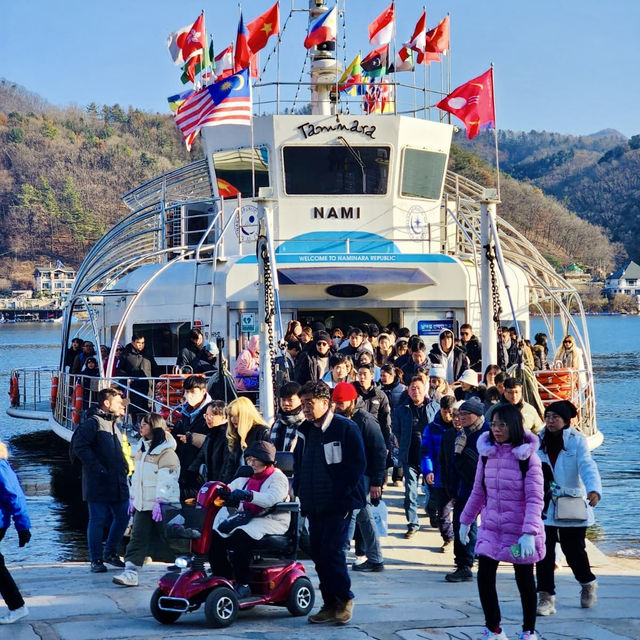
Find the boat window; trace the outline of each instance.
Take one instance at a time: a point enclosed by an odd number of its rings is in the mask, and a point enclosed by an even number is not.
[[[447,162],[447,155],[442,153],[406,148],[404,154],[401,196],[416,197],[434,200],[440,200],[443,180]]]
[[[292,195],[336,195],[385,194],[387,190],[390,154],[390,147],[356,146],[346,144],[326,146],[289,146],[283,148],[285,184],[286,193]]]
[[[259,187],[269,187],[268,160],[268,149],[264,146],[253,148],[253,155],[250,148],[218,152],[213,154],[213,160],[220,193],[225,198],[233,197],[235,190],[240,191],[243,198],[257,197]]]
[[[189,322],[171,323],[137,324],[133,325],[133,333],[137,333],[145,336],[145,351],[156,358],[167,357],[177,357],[180,348],[187,343],[188,336],[191,326]]]

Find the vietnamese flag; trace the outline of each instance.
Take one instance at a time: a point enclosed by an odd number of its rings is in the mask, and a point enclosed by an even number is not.
[[[464,122],[467,132],[467,137],[472,140],[481,130],[495,128],[495,110],[493,84],[493,69],[489,70],[483,74],[458,87],[435,106],[454,115]]]
[[[379,47],[386,44],[390,43],[395,33],[395,16],[394,3],[393,3],[383,11],[368,27],[370,43],[375,47]]]
[[[220,178],[217,178],[217,183],[219,195],[225,198],[234,197],[238,196],[241,192],[229,182]]]
[[[249,67],[251,60],[251,51],[248,44],[249,33],[243,22],[242,12],[240,14],[237,35],[235,46],[234,67],[234,72],[237,73],[241,70]]]
[[[265,47],[270,36],[280,34],[279,5],[279,1],[276,4],[257,18],[247,24],[248,36],[248,45],[252,53],[255,54]]]

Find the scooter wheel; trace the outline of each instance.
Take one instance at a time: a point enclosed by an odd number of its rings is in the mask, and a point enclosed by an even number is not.
[[[160,588],[157,588],[152,595],[150,603],[150,610],[154,618],[159,622],[163,624],[174,624],[180,617],[182,613],[167,611],[160,609],[158,603],[159,598],[166,595]]]
[[[232,624],[238,614],[239,606],[236,593],[228,587],[221,586],[212,590],[207,597],[205,603],[205,615],[208,622],[211,626],[218,628],[226,627]]]
[[[314,589],[310,580],[304,576],[296,579],[291,588],[286,605],[289,612],[294,616],[303,616],[308,614],[312,609],[314,605],[315,597]]]

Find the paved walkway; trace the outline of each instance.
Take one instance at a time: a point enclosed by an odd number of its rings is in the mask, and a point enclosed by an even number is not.
[[[345,640],[472,640],[482,632],[483,620],[475,583],[449,584],[443,578],[452,567],[453,552],[439,553],[440,539],[434,529],[423,528],[410,540],[404,540],[405,523],[401,508],[400,488],[391,488],[386,492],[390,515],[389,535],[383,543],[387,570],[373,574],[352,574],[356,604],[352,623],[345,627],[311,626],[302,618],[292,618],[285,609],[262,607],[240,613],[234,625],[225,630],[211,630],[206,624],[202,610],[183,616],[174,626],[161,626],[149,614],[149,598],[165,564],[148,564],[141,573],[141,586],[137,588],[118,587],[110,582],[115,570],[102,574],[89,574],[88,564],[74,563],[12,567],[12,571],[24,594],[31,613],[29,617],[9,627],[0,627],[0,638],[14,640],[75,640],[166,639],[178,637],[187,640],[214,636],[218,640],[305,640],[309,638]],[[579,587],[566,567],[558,571],[557,615],[538,619],[538,631],[545,640],[591,640],[640,639],[640,560],[608,558],[593,549],[590,553],[599,582],[599,601],[593,609],[583,610],[579,604]],[[499,570],[498,588],[501,599],[504,627],[509,637],[514,639],[520,628],[520,604],[511,566]],[[317,582],[312,566],[306,564],[312,579]]]

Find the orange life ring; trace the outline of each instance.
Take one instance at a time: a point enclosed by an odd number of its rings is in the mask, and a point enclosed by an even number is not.
[[[20,403],[20,398],[18,377],[15,375],[10,378],[10,388],[9,393],[12,407],[17,407]]]
[[[57,396],[58,383],[59,379],[57,376],[52,377],[51,392],[50,406],[52,410],[55,409],[56,402]]]
[[[78,425],[81,421],[82,410],[83,400],[83,390],[82,385],[79,383],[75,385],[72,401],[72,420],[74,424]]]

